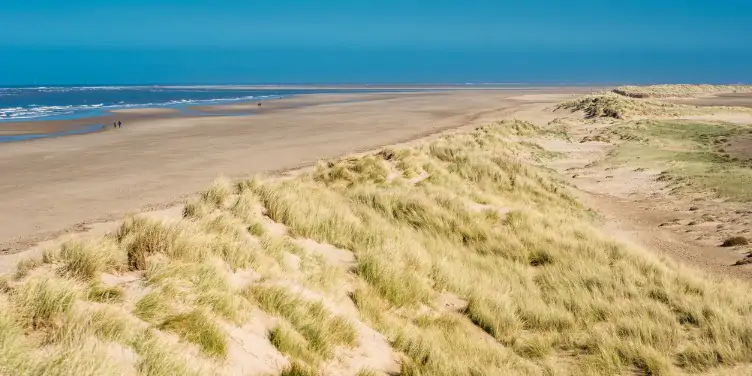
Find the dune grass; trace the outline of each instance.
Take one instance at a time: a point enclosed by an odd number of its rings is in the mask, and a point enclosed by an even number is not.
[[[200,310],[194,310],[187,313],[172,315],[168,317],[158,325],[159,329],[175,333],[186,340],[199,346],[205,353],[218,358],[225,358],[227,354],[227,339],[225,335],[221,330],[206,313]]]
[[[711,107],[700,108],[693,106],[644,100],[627,97],[613,93],[608,92],[606,93],[596,93],[588,95],[568,101],[563,102],[556,108],[577,111],[583,111],[587,118],[610,118],[623,120],[638,117],[674,117],[684,115],[698,114],[711,111]]]
[[[383,334],[400,360],[401,375],[589,375],[622,374],[666,375],[733,373],[736,367],[752,365],[752,296],[746,284],[708,278],[605,236],[592,221],[592,215],[549,173],[525,163],[520,156],[537,148],[519,141],[528,136],[562,137],[561,133],[518,121],[505,121],[411,147],[393,147],[363,156],[320,162],[313,171],[288,178],[256,178],[232,184],[221,179],[187,205],[182,218],[165,221],[136,216],[127,218],[114,235],[85,242],[72,242],[24,264],[15,278],[6,280],[0,292],[0,329],[0,374],[110,374],[175,375],[232,374],[233,365],[251,356],[229,331],[257,323],[259,310],[269,319],[266,338],[257,335],[291,361],[289,367],[277,369],[279,375],[325,375],[355,352],[363,354],[360,321]],[[668,128],[620,129],[610,136],[633,135],[637,144],[660,138],[675,145],[700,145],[718,135],[698,124],[680,135]],[[351,268],[329,263],[293,238],[309,238],[353,253],[356,264]],[[286,235],[268,230],[271,220],[286,226]],[[134,355],[123,359],[110,355],[112,349]],[[362,369],[358,376],[377,374],[382,370]]]
[[[289,325],[283,324],[277,325],[270,333],[271,342],[282,352],[294,358],[299,358],[313,363],[316,359],[329,359],[333,354],[333,349],[337,346],[356,346],[357,335],[352,325],[347,319],[334,315],[320,302],[311,302],[292,293],[283,287],[257,285],[249,288],[244,293],[257,302],[262,309],[285,320]]]

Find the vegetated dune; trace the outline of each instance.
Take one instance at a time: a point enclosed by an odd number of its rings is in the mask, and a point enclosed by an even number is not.
[[[692,84],[668,84],[664,85],[631,86],[620,86],[613,90],[614,93],[633,98],[666,98],[673,97],[677,98],[711,94],[752,92],[752,85],[714,85],[704,84],[700,85]]]
[[[703,110],[693,106],[669,103],[666,103],[629,98],[618,94],[607,92],[599,92],[566,101],[558,105],[557,109],[568,109],[574,111],[583,111],[588,118],[599,118],[601,117],[619,119],[628,119],[636,117],[658,116],[665,117],[677,116],[695,114],[701,113]]]
[[[388,371],[408,375],[562,375],[734,373],[735,367],[752,364],[752,296],[744,283],[712,280],[604,236],[595,225],[595,216],[575,200],[566,187],[544,171],[523,162],[529,146],[516,140],[529,135],[560,137],[526,122],[506,121],[415,146],[387,148],[377,153],[320,163],[313,172],[290,177],[257,178],[232,184],[220,181],[186,206],[182,220],[166,221],[137,216],[126,219],[117,232],[100,239],[72,242],[46,252],[41,260],[22,263],[16,276],[4,281],[0,302],[0,370],[5,374],[93,375],[98,374],[183,375],[187,374],[376,375]]]
[[[711,114],[723,111],[736,112],[750,112],[749,108],[724,106],[696,106],[627,97],[613,92],[598,92],[560,103],[556,109],[568,109],[572,111],[583,111],[587,118],[610,118],[622,120],[637,118],[656,117],[675,117],[693,115]]]

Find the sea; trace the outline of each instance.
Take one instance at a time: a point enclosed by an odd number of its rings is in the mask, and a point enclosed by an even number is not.
[[[38,86],[40,87],[0,87],[0,122],[18,122],[27,121],[80,119],[104,115],[110,110],[140,108],[167,108],[186,109],[193,106],[220,104],[228,104],[236,102],[259,101],[277,99],[300,94],[342,92],[342,90],[310,89],[258,89],[236,86]]]

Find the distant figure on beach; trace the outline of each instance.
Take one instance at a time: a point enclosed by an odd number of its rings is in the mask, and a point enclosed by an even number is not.
[[[117,128],[117,123],[115,122],[113,122],[113,128]]]
[[[121,128],[122,126],[122,122],[120,121],[118,121],[118,128]]]
[[[261,106],[262,105],[260,101],[258,104],[258,106]]]

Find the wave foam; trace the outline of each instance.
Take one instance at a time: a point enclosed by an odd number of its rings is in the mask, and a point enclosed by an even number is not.
[[[146,103],[134,103],[128,104],[121,101],[114,104],[106,104],[102,103],[91,105],[46,106],[34,105],[23,107],[16,107],[0,108],[0,121],[8,121],[40,118],[69,115],[77,113],[118,109],[166,107],[221,103],[253,100],[262,99],[276,99],[281,97],[274,95],[265,95],[263,96],[246,96],[227,98],[203,99],[186,99],[172,100],[164,102]]]

